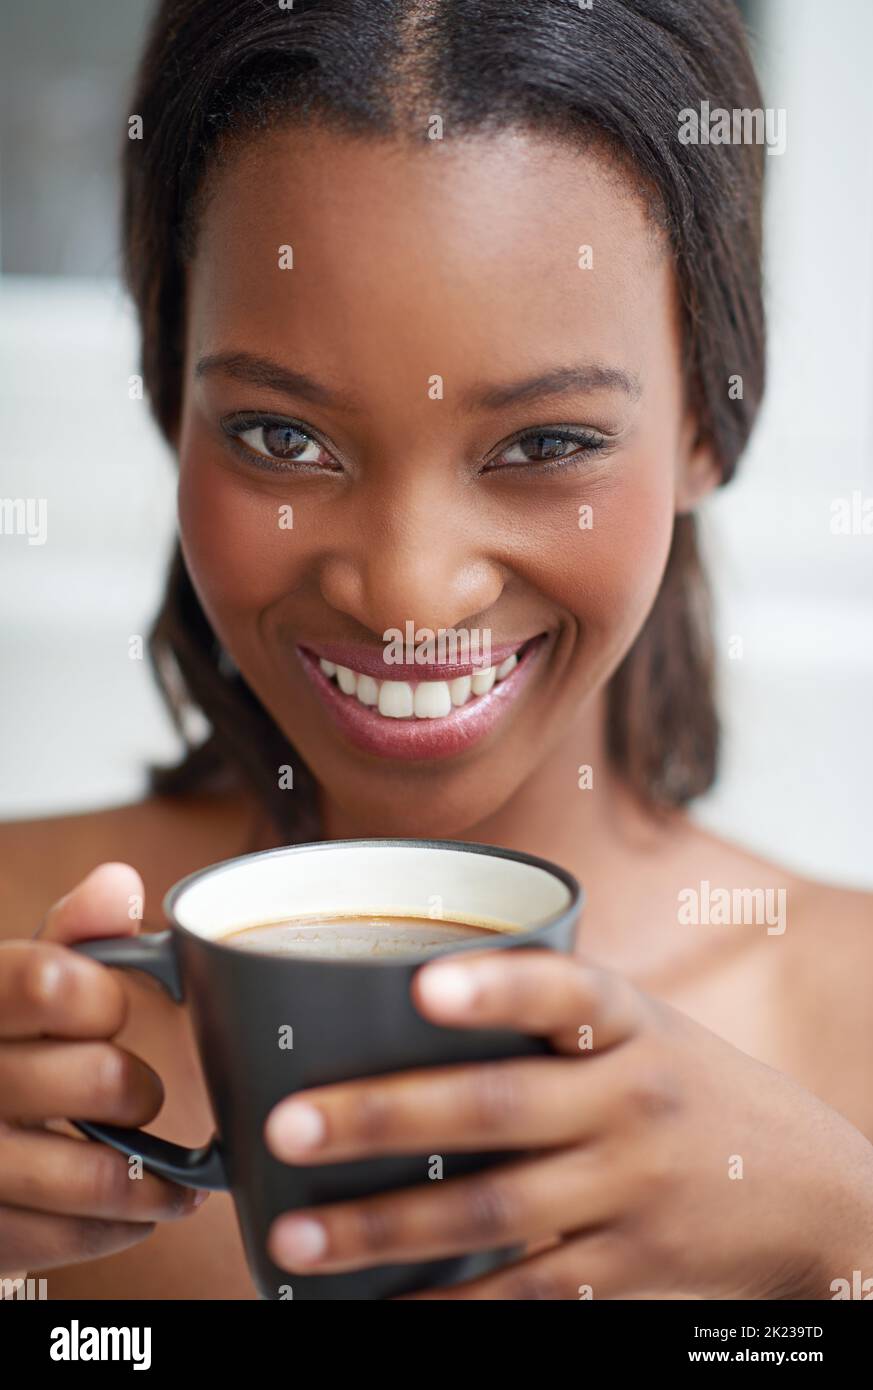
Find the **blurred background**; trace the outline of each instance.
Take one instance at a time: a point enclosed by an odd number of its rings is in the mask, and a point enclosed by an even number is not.
[[[159,598],[174,528],[174,469],[142,401],[128,398],[128,377],[137,371],[136,322],[118,283],[116,154],[127,91],[153,0],[0,0],[0,395],[3,405],[0,499],[47,499],[47,544],[30,544],[26,535],[0,535],[0,820],[124,803],[142,794],[146,760],[171,757],[178,747],[144,660],[129,659],[130,638],[146,634]],[[833,504],[873,500],[873,111],[868,58],[873,49],[873,7],[868,0],[752,0],[743,6],[768,104],[787,112],[787,151],[767,159],[767,301],[770,326],[769,389],[763,414],[736,481],[706,506],[703,522],[716,595],[725,740],[722,778],[694,814],[711,828],[808,875],[856,886],[873,886],[873,534],[832,532]]]

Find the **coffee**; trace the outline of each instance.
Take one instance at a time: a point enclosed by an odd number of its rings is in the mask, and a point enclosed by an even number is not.
[[[223,943],[242,949],[268,954],[347,959],[420,958],[435,954],[459,943],[479,940],[485,947],[499,934],[510,932],[515,929],[505,924],[484,925],[458,920],[437,920],[390,914],[337,914],[329,916],[309,917],[257,925],[235,930],[221,938]]]

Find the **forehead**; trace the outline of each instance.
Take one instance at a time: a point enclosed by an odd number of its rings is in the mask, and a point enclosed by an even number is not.
[[[450,350],[454,367],[463,369],[463,359],[510,362],[519,349],[549,352],[556,340],[585,349],[595,337],[598,353],[642,362],[647,338],[661,338],[675,298],[670,258],[640,194],[605,156],[543,135],[510,131],[414,144],[398,140],[351,137],[313,128],[275,130],[237,147],[213,173],[199,222],[196,252],[188,269],[187,317],[191,352],[287,346],[328,369],[355,370],[364,380],[368,350],[378,348],[382,367],[430,360],[434,372]]]

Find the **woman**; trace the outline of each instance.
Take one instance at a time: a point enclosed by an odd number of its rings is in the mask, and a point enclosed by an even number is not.
[[[276,1107],[264,1134],[279,1159],[304,1163],[387,1152],[519,1147],[527,1157],[499,1171],[280,1219],[270,1235],[273,1258],[288,1271],[347,1269],[519,1242],[526,1257],[477,1281],[418,1295],[443,1298],[833,1298],[837,1280],[873,1273],[873,1131],[866,990],[871,963],[869,896],[809,882],[696,828],[685,809],[714,780],[718,739],[705,589],[693,528],[697,503],[732,476],[761,400],[760,145],[681,143],[681,111],[762,105],[733,6],[726,0],[599,0],[596,5],[455,0],[422,5],[340,0],[290,8],[167,0],[158,9],[140,70],[124,157],[124,264],[143,330],[143,375],[155,417],[179,460],[179,544],[152,653],[179,722],[199,706],[213,731],[141,804],[3,827],[8,937],[0,951],[0,1270],[47,1273],[51,1297],[254,1298],[227,1196],[206,1203],[151,1176],[130,1183],[122,1156],[79,1138],[57,1115],[142,1125],[186,1145],[204,1142],[212,1125],[186,1017],[145,980],[119,976],[62,948],[76,939],[134,931],[143,896],[155,927],[161,894],[181,875],[222,858],[295,840],[390,834],[475,840],[543,854],[576,872],[588,894],[576,958],[521,951],[428,965],[416,975],[415,1004],[435,1021],[508,1026],[551,1038],[557,1057],[327,1087]],[[439,667],[421,683],[377,679],[389,632],[485,634],[501,678]],[[779,905],[773,916],[708,913],[699,906],[708,891]],[[578,1050],[583,1023],[593,1025],[593,1051]]]

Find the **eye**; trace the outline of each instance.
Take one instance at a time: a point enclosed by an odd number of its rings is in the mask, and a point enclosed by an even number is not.
[[[584,458],[608,450],[612,442],[607,437],[595,431],[544,427],[527,432],[508,445],[489,463],[488,469],[498,469],[521,466],[542,465],[540,470],[558,468],[580,461]]]
[[[272,471],[340,471],[340,466],[326,448],[310,433],[297,423],[283,418],[258,415],[241,415],[222,421],[222,428],[229,437],[237,451],[245,456],[249,462]]]

